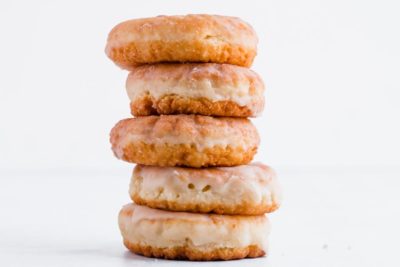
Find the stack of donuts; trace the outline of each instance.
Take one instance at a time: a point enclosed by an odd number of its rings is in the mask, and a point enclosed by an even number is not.
[[[212,15],[187,15],[183,16],[164,16],[126,21],[113,28],[109,35],[106,50],[107,56],[119,66],[130,71],[126,85],[133,117],[119,121],[112,130],[110,136],[113,152],[117,158],[136,164],[132,175],[129,192],[133,202],[123,207],[119,215],[119,225],[125,246],[135,253],[150,257],[197,260],[225,260],[262,256],[268,253],[267,247],[270,224],[265,214],[277,210],[281,201],[280,188],[273,170],[262,163],[250,163],[257,150],[260,140],[257,130],[248,118],[259,116],[264,107],[264,85],[260,77],[249,68],[256,54],[258,38],[251,26],[238,18]]]

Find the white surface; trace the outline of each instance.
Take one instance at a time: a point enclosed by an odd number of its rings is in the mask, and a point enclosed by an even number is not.
[[[114,25],[126,19],[164,14],[209,13],[239,16],[253,25],[260,38],[259,54],[252,68],[265,78],[267,106],[263,117],[255,121],[263,141],[256,159],[278,168],[287,200],[281,210],[271,216],[273,225],[270,258],[198,265],[256,266],[400,266],[398,258],[400,185],[400,126],[399,122],[400,72],[399,1],[338,0],[334,1],[303,0],[259,1],[206,0],[202,1],[152,0],[140,1],[0,1],[0,266],[174,266],[188,263],[146,259],[128,253],[122,246],[116,220],[119,208],[128,201],[127,192],[131,167],[112,157],[108,140],[109,130],[118,120],[129,116],[129,107],[124,85],[127,73],[114,66],[104,54],[106,36]]]
[[[400,157],[400,125],[397,120],[400,113],[400,69],[399,0],[346,0],[324,1],[315,0],[245,1],[220,0],[186,1],[171,0],[121,1],[28,1],[0,1],[0,167],[39,169],[80,167],[105,168],[119,168],[119,163],[113,159],[109,151],[108,132],[118,120],[129,116],[128,98],[124,89],[127,73],[114,66],[104,53],[107,34],[114,25],[126,19],[165,14],[214,13],[238,16],[252,24],[260,37],[259,50],[253,69],[261,74],[267,85],[267,106],[263,117],[255,122],[264,140],[256,160],[268,162],[272,165],[366,165],[385,164],[398,165]]]
[[[210,266],[220,265],[225,266],[306,266],[310,267],[337,266],[399,266],[398,251],[399,230],[400,221],[398,204],[400,200],[398,189],[399,170],[345,170],[341,169],[315,171],[278,169],[285,192],[285,202],[281,209],[271,215],[272,229],[270,257],[252,260],[211,263],[190,263],[195,265]],[[127,185],[129,181],[129,169],[125,170],[117,173],[91,173],[87,172],[10,174],[1,173],[0,188],[0,266],[7,266],[164,266],[181,266],[189,263],[150,259],[133,255],[123,247],[117,225],[117,214],[121,205],[128,202]]]

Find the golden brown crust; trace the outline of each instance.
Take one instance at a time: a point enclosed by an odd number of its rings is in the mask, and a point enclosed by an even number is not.
[[[220,44],[217,46],[214,44],[208,44],[207,41],[182,41],[177,42],[157,41],[152,41],[142,42],[138,41],[130,43],[123,47],[110,47],[107,53],[110,59],[119,66],[124,69],[130,70],[134,66],[142,64],[147,64],[165,62],[178,62],[182,63],[189,62],[201,62],[208,63],[210,62],[222,64],[232,64],[246,67],[250,67],[256,54],[255,50],[248,50],[240,45],[226,44]]]
[[[181,211],[197,213],[211,213],[233,215],[261,215],[265,213],[269,213],[274,211],[279,208],[279,204],[274,203],[267,205],[264,203],[257,205],[252,204],[254,203],[242,203],[238,205],[234,204],[230,205],[225,204],[225,205],[214,204],[206,205],[195,201],[190,203],[183,203],[180,201],[173,201],[162,199],[158,199],[150,200],[141,198],[138,193],[131,196],[132,199],[136,204],[148,206],[148,207],[173,211]]]
[[[166,144],[160,145],[148,144],[141,142],[132,142],[123,147],[123,152],[122,156],[114,152],[117,157],[128,162],[129,162],[147,165],[164,166],[184,166],[196,168],[218,166],[233,166],[247,164],[252,160],[257,150],[256,146],[246,150],[240,147],[236,147],[226,146],[228,147],[215,146],[211,148],[207,148],[202,151],[198,151],[194,146],[183,144],[174,145]]]
[[[160,16],[152,18],[136,19],[123,22],[116,26],[109,34],[106,50],[106,54],[118,65],[128,69],[133,66],[146,63],[167,62],[206,62],[225,63],[246,66],[250,66],[256,54],[257,37],[250,25],[237,18],[231,17],[207,15],[188,15],[184,16]]]
[[[204,167],[211,166],[231,166],[245,164],[251,161],[256,152],[259,142],[258,132],[249,120],[240,118],[218,118],[196,115],[161,115],[140,117],[122,120],[111,130],[110,139],[114,153],[119,158],[131,162],[147,165]]]
[[[196,114],[208,116],[217,116],[240,117],[251,117],[255,115],[248,107],[239,105],[232,101],[219,101],[213,102],[205,98],[196,98],[196,99],[184,97],[176,95],[167,95],[158,100],[155,99],[148,95],[142,96],[142,98],[130,103],[132,116],[144,116],[164,114],[164,115],[177,114]]]
[[[128,241],[129,240],[124,239],[123,241],[125,246],[131,251],[135,253],[148,257],[162,258],[174,260],[185,260],[200,261],[223,260],[230,260],[246,258],[251,258],[262,257],[267,253],[255,245],[251,245],[243,248],[223,248],[211,249],[207,251],[200,250],[194,247],[187,246],[183,246],[170,248],[160,248],[149,246],[143,246],[139,244],[135,244]]]

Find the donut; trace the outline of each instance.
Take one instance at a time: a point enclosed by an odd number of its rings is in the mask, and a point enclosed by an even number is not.
[[[260,115],[264,107],[264,84],[260,77],[253,71],[243,67],[226,64],[206,63],[189,63],[185,64],[153,64],[134,67],[128,76],[126,84],[126,89],[131,102],[131,113],[135,116],[143,116],[165,114],[196,114],[209,116],[254,117]]]
[[[138,205],[132,203],[124,206],[119,214],[119,226],[123,239],[124,244],[131,252],[149,257],[172,259],[205,260],[229,260],[250,257],[261,257],[267,253],[270,225],[266,215],[252,216],[240,216],[190,213],[165,211]]]
[[[121,23],[114,27],[109,34],[105,51],[109,58],[122,68],[129,69],[133,66],[149,63],[168,62],[208,62],[232,64],[247,67],[251,65],[256,54],[258,39],[254,31],[250,25],[236,17],[196,14],[198,15],[172,16],[159,16],[155,17],[129,20]]]
[[[259,145],[259,135],[253,124],[247,119],[242,118],[214,117],[195,115],[162,115],[160,116],[148,116],[125,119],[117,123],[111,131],[110,140],[114,154],[118,158],[130,162],[147,165],[166,166],[208,167],[213,166],[232,166],[250,163]]]
[[[136,204],[145,205],[149,207],[174,211],[181,211],[203,213],[210,213],[240,215],[261,215],[275,210],[281,205],[281,190],[276,178],[275,172],[269,167],[260,163],[253,163],[253,164],[230,167],[219,167],[198,169],[177,167],[164,167],[137,165],[134,169],[131,180],[129,192],[132,199]]]

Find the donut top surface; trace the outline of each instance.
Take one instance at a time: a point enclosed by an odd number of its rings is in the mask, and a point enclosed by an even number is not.
[[[216,223],[219,221],[224,221],[231,222],[235,220],[242,220],[253,221],[263,223],[269,219],[264,215],[249,216],[233,215],[206,214],[185,212],[167,211],[168,210],[155,209],[144,206],[131,203],[124,206],[122,211],[125,216],[131,216],[131,223],[136,223],[142,220],[149,220],[147,221],[156,220],[172,220],[170,219],[189,221],[195,222]]]
[[[113,145],[125,142],[139,141],[149,144],[194,144],[200,149],[211,147],[218,145],[225,147],[229,145],[235,147],[240,146],[245,149],[249,147],[258,146],[260,140],[257,130],[250,120],[242,118],[236,118],[222,117],[218,118],[214,117],[195,115],[163,115],[159,116],[147,116],[125,119],[120,121],[111,131],[110,138]]]
[[[195,39],[201,37],[208,39],[213,39],[217,40],[222,37],[229,38],[230,43],[247,43],[249,47],[254,47],[254,43],[258,42],[257,36],[251,26],[242,20],[236,17],[202,14],[191,14],[189,15],[168,16],[162,15],[155,17],[128,20],[119,24],[110,32],[109,39],[117,38],[113,41],[118,45],[118,41],[122,41],[122,33],[130,40],[134,40],[145,41],[157,39],[157,40],[174,41],[178,39]]]
[[[261,163],[252,163],[247,165],[242,165],[231,167],[216,167],[201,169],[177,167],[164,167],[152,166],[138,165],[135,167],[133,175],[140,177],[142,177],[143,181],[142,185],[145,189],[146,187],[153,188],[155,184],[161,186],[164,184],[184,181],[188,180],[194,184],[192,185],[202,188],[206,185],[211,186],[215,191],[215,188],[227,188],[228,183],[240,181],[255,181],[253,190],[260,191],[265,190],[268,184],[276,182],[276,175],[274,170],[268,166]]]

